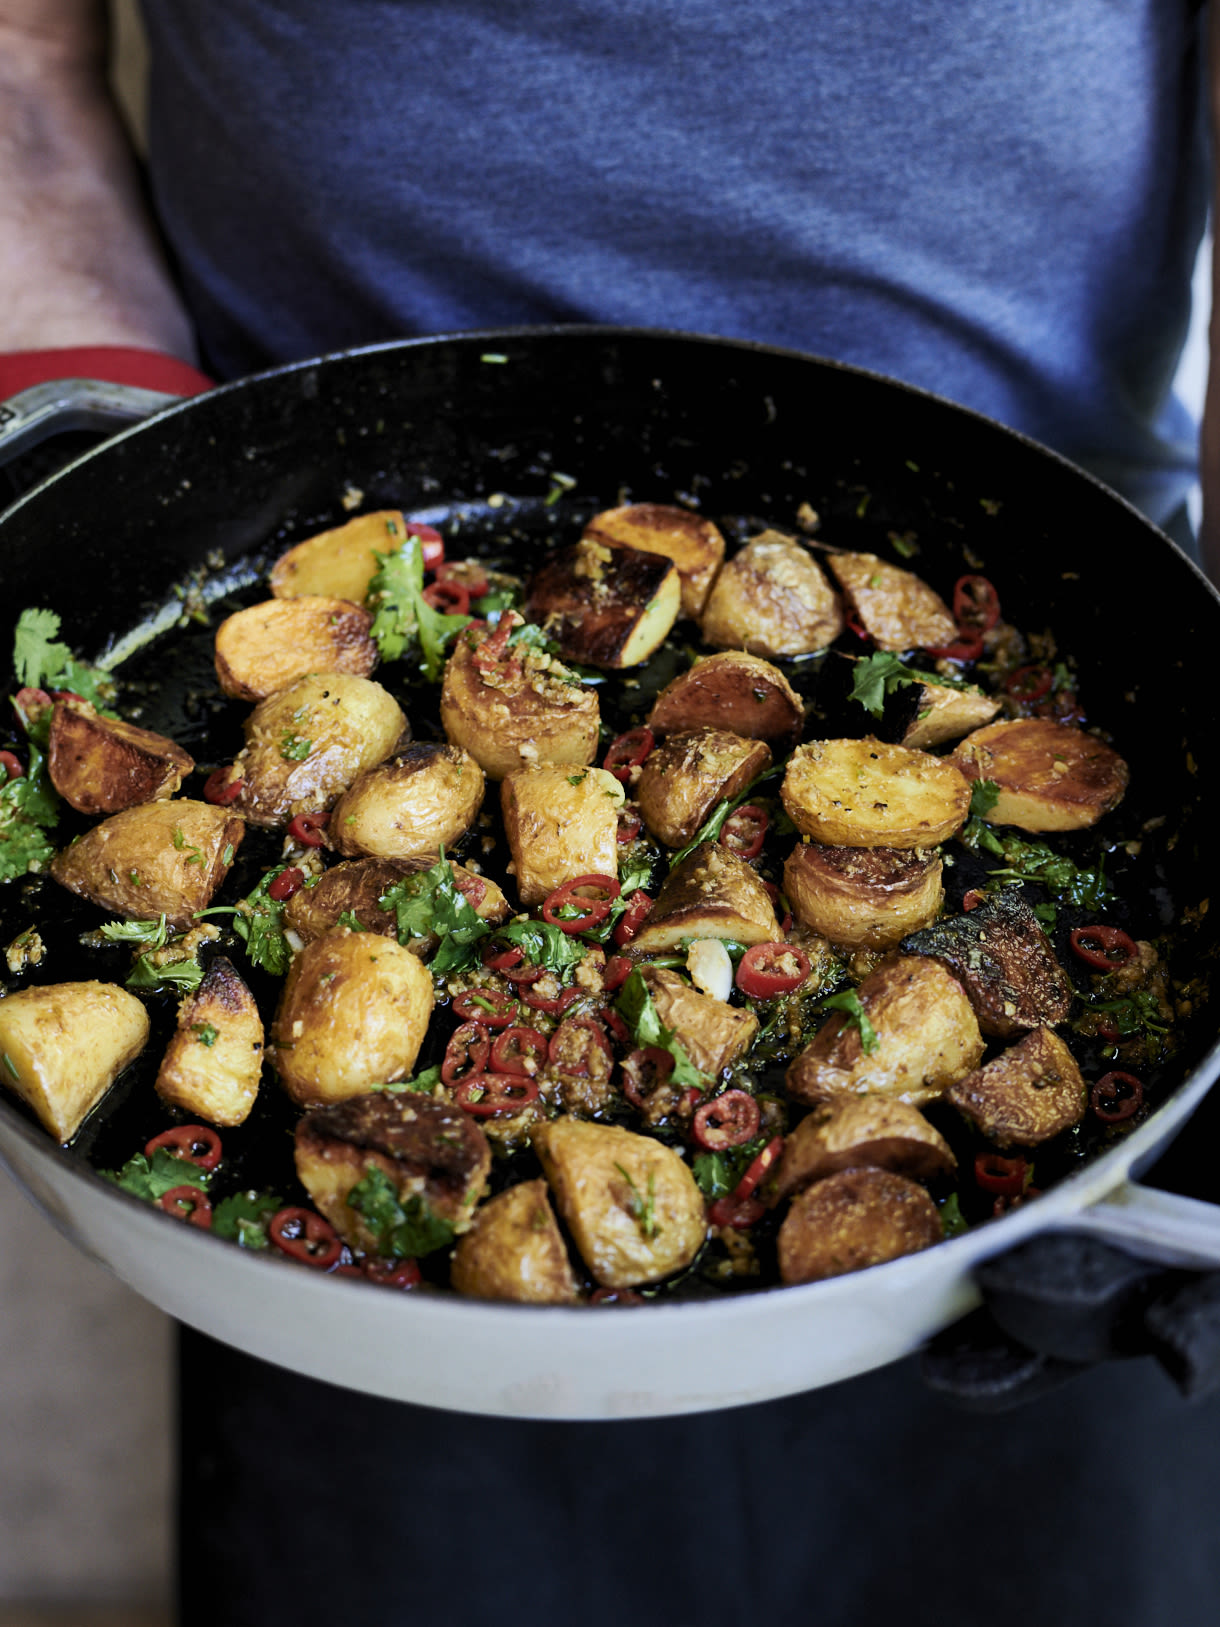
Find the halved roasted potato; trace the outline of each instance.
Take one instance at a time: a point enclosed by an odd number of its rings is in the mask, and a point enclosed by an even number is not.
[[[957,1161],[945,1139],[914,1106],[892,1098],[868,1095],[839,1097],[812,1109],[786,1138],[772,1187],[764,1194],[775,1204],[814,1183],[842,1170],[866,1166],[883,1168],[921,1182],[951,1173]]]
[[[371,580],[380,568],[376,554],[388,555],[402,547],[407,535],[403,515],[397,510],[385,510],[357,516],[341,526],[312,536],[291,548],[277,559],[270,576],[271,593],[277,598],[304,596],[332,597],[362,604],[367,596]]]
[[[216,632],[215,665],[221,689],[234,698],[258,702],[312,672],[342,672],[367,678],[377,663],[378,651],[369,634],[372,614],[343,598],[304,595],[286,599],[272,599],[236,612],[224,620]]]
[[[336,803],[327,826],[328,841],[335,850],[349,856],[363,855],[388,859],[407,859],[436,854],[452,845],[471,826],[481,807],[485,781],[480,765],[461,747],[418,741],[357,779]]]
[[[693,667],[670,682],[657,697],[647,722],[656,735],[703,727],[723,728],[745,738],[766,741],[778,754],[788,751],[799,739],[805,719],[802,701],[781,671],[759,657],[734,650],[698,660]]]
[[[640,664],[652,655],[671,630],[680,608],[681,584],[677,567],[667,558],[638,549],[585,540],[554,555],[532,578],[527,589],[526,613],[556,641],[563,656],[586,665],[615,670]]]
[[[0,999],[0,1080],[31,1107],[43,1125],[60,1143],[68,1143],[123,1070],[139,1055],[147,1042],[150,1024],[142,1001],[116,985],[92,980],[26,988]]]
[[[1000,1147],[1037,1145],[1073,1127],[1084,1118],[1089,1093],[1077,1063],[1066,1044],[1048,1027],[1040,1027],[1027,1034],[1020,1042],[949,1088],[945,1097],[990,1140]]]
[[[198,989],[188,995],[179,1006],[176,1031],[164,1055],[155,1082],[156,1093],[168,1104],[216,1126],[227,1127],[244,1123],[254,1104],[259,1087],[264,1051],[264,1028],[254,997],[232,963],[221,955],[212,960]]]
[[[902,686],[886,710],[884,734],[911,748],[926,749],[959,737],[989,722],[1000,710],[1000,701],[973,686],[958,688],[942,684],[923,683]]]
[[[954,764],[926,753],[867,738],[812,741],[796,749],[789,761],[781,791],[784,806],[799,831],[826,845],[855,847],[930,848],[947,839],[966,821],[971,801],[970,784]]]
[[[765,742],[750,740],[723,729],[705,728],[671,733],[646,756],[633,792],[649,832],[665,845],[678,849],[691,840],[721,800],[732,799],[771,765],[771,752]]]
[[[714,523],[690,510],[670,505],[638,503],[600,512],[585,526],[584,537],[614,547],[626,546],[665,556],[676,565],[681,579],[681,615],[697,621],[725,551],[724,538]]]
[[[812,653],[827,648],[842,630],[843,622],[838,600],[816,560],[796,538],[767,530],[751,540],[724,564],[707,598],[700,623],[703,640],[714,647],[748,651],[764,657],[787,657]]]
[[[470,1229],[454,1248],[450,1277],[451,1286],[460,1294],[489,1300],[555,1304],[572,1303],[579,1297],[579,1289],[550,1201],[545,1179],[520,1182],[480,1206],[474,1213]]]
[[[970,781],[987,780],[999,787],[998,799],[985,817],[988,823],[1014,826],[1032,833],[1085,828],[1094,824],[1123,798],[1130,774],[1125,760],[1101,739],[1078,728],[1041,718],[1023,718],[993,723],[969,735],[957,748],[950,759]]]
[[[929,1247],[942,1240],[943,1229],[937,1207],[922,1186],[888,1170],[868,1167],[844,1170],[810,1186],[795,1198],[778,1234],[779,1271],[784,1284],[806,1283],[861,1270]]]
[[[602,769],[547,766],[527,769],[509,775],[502,783],[501,802],[505,831],[512,854],[510,869],[516,876],[519,899],[523,906],[539,903],[564,882],[585,874],[618,876],[618,811],[625,799],[622,785],[613,775]]]
[[[171,798],[194,767],[194,760],[172,740],[124,721],[100,715],[89,702],[72,698],[56,700],[51,714],[47,751],[47,771],[56,791],[77,811],[87,814],[112,814],[151,800]]]
[[[758,1018],[752,1010],[731,1005],[694,988],[672,970],[644,965],[641,973],[662,1025],[674,1034],[693,1066],[713,1080],[748,1050],[758,1031]]]
[[[894,947],[905,935],[935,920],[943,900],[942,865],[939,853],[913,849],[843,847],[804,841],[795,846],[785,863],[782,887],[796,921],[833,944],[853,948],[882,949]]]
[[[882,651],[899,652],[917,648],[934,649],[954,643],[960,637],[952,614],[938,594],[921,578],[870,553],[831,552],[826,562],[849,600],[861,625],[875,644]]]
[[[631,942],[632,951],[648,954],[679,950],[683,940],[718,938],[750,944],[775,942],[780,935],[772,901],[761,878],[748,863],[719,843],[703,843],[672,869],[659,891],[654,907]]]
[[[339,924],[341,916],[354,917],[363,931],[397,936],[397,910],[381,907],[380,901],[390,888],[408,876],[421,874],[430,867],[427,859],[400,861],[369,858],[340,863],[324,871],[311,886],[307,881],[286,903],[284,922],[307,944]],[[480,918],[498,924],[506,919],[511,910],[502,889],[491,879],[450,860],[455,883]],[[433,932],[411,938],[404,946],[427,959],[440,942]]]

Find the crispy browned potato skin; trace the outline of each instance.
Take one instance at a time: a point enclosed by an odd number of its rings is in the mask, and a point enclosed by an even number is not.
[[[221,689],[230,697],[258,702],[312,672],[340,672],[366,677],[373,671],[379,655],[369,633],[373,617],[366,610],[341,598],[307,595],[285,599],[272,599],[234,613],[219,625],[215,643],[215,666]]]
[[[451,1286],[461,1294],[487,1300],[551,1304],[574,1303],[579,1297],[579,1287],[550,1203],[545,1179],[520,1182],[477,1208],[470,1229],[455,1246],[450,1273]]]
[[[922,1187],[900,1175],[878,1168],[847,1169],[817,1182],[796,1197],[780,1229],[778,1244],[780,1275],[786,1285],[805,1283],[850,1273],[925,1249],[943,1240],[939,1210]]]
[[[918,576],[868,553],[831,553],[826,562],[854,607],[857,617],[878,648],[893,653],[919,648],[936,648],[953,644],[959,637],[954,618],[940,596]]]
[[[791,851],[783,871],[783,890],[797,922],[835,945],[853,948],[884,949],[893,947],[907,934],[935,920],[943,901],[942,864],[939,853],[910,849],[841,847],[802,841]]]
[[[543,766],[524,770],[506,777],[501,788],[502,813],[521,905],[538,904],[565,881],[587,874],[618,876],[618,811],[624,800],[623,786],[613,775],[599,768],[571,769],[565,766]]]
[[[745,738],[765,741],[780,755],[788,751],[798,741],[804,722],[803,703],[783,673],[762,658],[742,652],[726,651],[698,661],[693,667],[670,682],[657,697],[647,723],[657,736],[702,727],[725,728]]]
[[[837,597],[815,559],[794,537],[767,530],[751,540],[725,563],[707,598],[699,625],[705,642],[717,648],[743,650],[765,657],[788,657],[826,649],[842,631],[843,621]]]
[[[110,816],[56,856],[49,869],[54,879],[71,891],[105,908],[130,918],[154,920],[164,913],[170,926],[181,931],[193,926],[195,914],[206,907],[226,876],[245,831],[244,822],[230,810],[187,799],[148,802]]]
[[[665,556],[676,565],[681,579],[681,615],[697,621],[725,551],[724,538],[714,523],[689,510],[669,505],[642,503],[623,506],[597,514],[585,528],[584,537],[611,546],[627,546]]]
[[[969,813],[971,785],[954,764],[923,752],[867,738],[811,741],[791,754],[781,790],[784,806],[799,831],[828,846],[912,848],[932,848],[959,830]]]
[[[340,526],[315,535],[292,547],[277,560],[270,577],[271,592],[277,599],[304,596],[334,597],[363,605],[372,579],[380,567],[374,553],[389,554],[401,548],[407,537],[401,512],[386,510],[358,516]]]
[[[47,772],[57,792],[76,810],[85,814],[111,814],[154,799],[170,799],[194,767],[194,760],[171,739],[120,720],[101,717],[89,702],[58,699],[52,711],[48,741]]]
[[[326,831],[329,844],[343,855],[405,860],[435,854],[453,844],[471,826],[483,802],[484,774],[475,760],[460,747],[419,741],[356,780],[335,805]]]
[[[962,985],[937,962],[912,955],[887,959],[860,984],[856,992],[880,1042],[871,1054],[864,1052],[859,1027],[837,1013],[828,1020],[790,1066],[786,1076],[787,1089],[796,1101],[813,1104],[843,1094],[875,1094],[919,1106],[937,1098],[976,1067],[985,1049],[975,1016]]]
[[[937,684],[905,685],[899,692],[896,713],[904,721],[897,736],[899,743],[915,749],[927,749],[959,737],[991,721],[1000,710],[1000,701],[977,690],[960,690]]]
[[[771,752],[765,742],[750,740],[722,729],[705,728],[669,734],[646,758],[633,791],[648,830],[659,842],[674,848],[682,847],[693,838],[719,801],[734,798],[771,764]]]
[[[418,1194],[432,1214],[449,1222],[460,1233],[468,1228],[476,1205],[485,1191],[491,1159],[490,1147],[481,1129],[459,1108],[418,1092],[364,1094],[306,1113],[296,1127],[294,1156],[298,1176],[322,1214],[354,1249],[379,1254],[379,1239],[347,1201],[349,1193],[373,1168],[381,1170],[390,1180],[401,1203]]]
[[[499,780],[526,767],[551,764],[590,765],[598,752],[600,714],[596,690],[559,677],[567,668],[543,652],[527,649],[508,670],[495,670],[489,677],[481,674],[473,658],[485,634],[460,634],[444,669],[440,706],[441,720],[448,740],[471,753],[489,779]]]
[[[396,911],[380,908],[380,899],[401,877],[429,867],[429,860],[397,861],[369,858],[342,862],[326,870],[313,886],[302,886],[285,905],[285,923],[307,944],[338,925],[340,916],[351,912],[364,930],[392,937],[397,935]],[[478,904],[473,906],[481,918],[499,925],[510,913],[508,901],[499,886],[489,877],[479,876],[485,890]],[[440,941],[432,934],[410,940],[406,947],[414,954],[428,957]],[[474,877],[474,873],[454,861],[451,866],[456,877]]]
[[[758,1031],[758,1018],[752,1010],[733,1006],[697,990],[687,983],[675,971],[644,965],[640,971],[655,1004],[661,1024],[673,1031],[693,1066],[714,1079],[748,1050]]]
[[[614,1126],[563,1117],[537,1125],[531,1136],[559,1210],[591,1275],[604,1288],[626,1288],[658,1281],[691,1263],[707,1235],[703,1198],[688,1166],[673,1150],[658,1141]]]
[[[718,843],[704,843],[671,870],[660,890],[653,909],[632,941],[632,949],[644,955],[677,950],[681,939],[721,938],[750,945],[777,941],[780,935],[773,904],[760,877],[745,861]]]
[[[158,1095],[169,1105],[221,1128],[243,1124],[253,1107],[259,1087],[264,1050],[264,1030],[258,1008],[249,989],[229,959],[220,956],[212,960],[198,989],[187,995],[179,1006],[176,1030],[163,1057],[155,1083]]]
[[[607,547],[596,541],[582,541],[572,548],[558,551],[532,578],[527,591],[526,614],[556,640],[563,657],[587,665],[613,670],[640,664],[655,652],[672,628],[681,604],[681,581],[677,570],[670,559],[630,547]]]
[[[999,1146],[1035,1146],[1078,1124],[1084,1116],[1089,1092],[1075,1060],[1065,1043],[1049,1027],[1041,1027],[951,1088],[945,1097],[989,1139]]]
[[[921,1182],[951,1173],[957,1162],[947,1142],[917,1109],[901,1101],[875,1096],[845,1096],[813,1108],[786,1138],[772,1188],[765,1196],[775,1205],[817,1181],[849,1168],[878,1167]]]
[[[234,763],[229,779],[243,781],[243,789],[231,805],[253,823],[265,826],[284,825],[299,813],[330,807],[355,780],[391,755],[407,732],[406,719],[394,698],[374,680],[341,673],[311,673],[259,703],[244,725],[246,745]],[[285,743],[309,742],[308,754],[302,759],[283,755]]]
[[[434,1001],[432,979],[420,959],[389,938],[351,931],[341,926],[306,946],[294,960],[286,979],[272,1029],[271,1059],[289,1096],[302,1107],[335,1102],[367,1092],[373,1085],[400,1081],[410,1076],[430,1019]]]
[[[25,988],[10,994],[0,1002],[0,1080],[27,1103],[50,1134],[63,1144],[69,1142],[121,1073],[142,1051],[149,1035],[149,1016],[140,1000],[118,986],[93,980]]]
[[[1109,745],[1080,729],[1037,717],[996,722],[972,733],[956,749],[951,759],[969,780],[987,779],[999,786],[999,797],[985,818],[989,824],[1012,825],[1032,833],[1085,828],[1094,824],[1123,798],[1129,776],[1127,764]]]

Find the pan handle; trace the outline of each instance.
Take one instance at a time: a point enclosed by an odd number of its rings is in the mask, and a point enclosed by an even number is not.
[[[55,434],[85,430],[106,434],[125,428],[182,399],[177,395],[94,379],[66,378],[32,386],[0,403],[0,468]]]
[[[1217,1205],[1125,1180],[1095,1204],[1079,1212],[1063,1230],[1095,1236],[1135,1257],[1170,1267],[1205,1269],[1220,1267],[1220,1209]]]

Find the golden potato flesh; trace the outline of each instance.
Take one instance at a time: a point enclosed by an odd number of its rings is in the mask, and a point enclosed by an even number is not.
[[[878,1168],[848,1169],[820,1181],[796,1196],[780,1230],[778,1244],[780,1275],[785,1284],[807,1283],[860,1270],[931,1247],[944,1238],[938,1209],[922,1187],[900,1175]]]
[[[945,1096],[982,1134],[999,1146],[1035,1146],[1080,1123],[1087,1107],[1088,1089],[1069,1047],[1048,1027],[1032,1030],[1020,1042],[952,1087]]]
[[[706,728],[670,734],[647,755],[633,791],[648,831],[660,842],[675,849],[683,846],[692,839],[720,801],[732,799],[771,765],[771,753],[765,742],[748,740],[722,729]]]
[[[985,1048],[974,1012],[960,983],[936,961],[911,955],[886,960],[859,985],[856,993],[875,1034],[875,1049],[865,1050],[860,1027],[844,1013],[831,1016],[786,1072],[787,1089],[794,1099],[811,1104],[845,1094],[880,1094],[918,1107],[937,1098],[976,1067]]]
[[[381,907],[380,899],[397,883],[410,875],[419,875],[430,868],[427,860],[397,861],[370,858],[339,863],[325,871],[313,885],[305,884],[289,899],[285,907],[285,923],[306,944],[338,925],[342,915],[352,914],[364,931],[397,937],[397,911]],[[511,910],[502,889],[489,877],[479,875],[460,864],[450,861],[455,883],[481,919],[498,924],[507,918]],[[440,942],[435,934],[411,938],[405,946],[414,953],[428,958]]]
[[[760,657],[731,650],[698,660],[689,670],[671,681],[659,694],[648,719],[648,725],[658,737],[676,731],[707,727],[726,729],[745,738],[765,741],[778,752],[787,752],[799,739],[805,719],[802,701],[783,673]]]
[[[989,780],[999,787],[998,799],[986,815],[987,823],[1014,826],[1032,833],[1079,829],[1093,825],[1122,799],[1129,779],[1128,765],[1113,749],[1093,735],[1072,726],[1037,717],[995,722],[969,735],[953,753],[952,761],[970,781]]]
[[[522,770],[504,779],[501,791],[502,813],[521,905],[538,904],[564,882],[581,875],[594,874],[618,877],[618,811],[625,799],[622,785],[613,775],[602,769],[549,766]]]
[[[49,1133],[62,1143],[69,1142],[121,1073],[142,1052],[149,1034],[149,1018],[141,1001],[119,986],[93,981],[25,988],[0,999],[0,1079],[30,1106]]]
[[[292,962],[273,1024],[271,1059],[290,1098],[304,1106],[338,1101],[367,1092],[373,1086],[409,1078],[430,1020],[434,1000],[432,978],[419,959],[390,938],[338,928],[304,947]]]
[[[451,1287],[463,1295],[490,1300],[553,1304],[573,1303],[578,1297],[578,1285],[551,1205],[544,1178],[519,1183],[481,1205],[474,1213],[471,1228],[459,1241],[454,1251],[450,1276]]]
[[[221,1127],[237,1126],[246,1120],[258,1094],[264,1051],[264,1030],[258,1008],[248,987],[227,957],[217,957],[211,962],[200,986],[180,1003],[176,1030],[160,1065],[155,1087],[163,1101],[191,1116]]]
[[[812,1109],[786,1138],[769,1199],[777,1203],[808,1186],[842,1170],[864,1166],[883,1168],[921,1182],[951,1173],[957,1162],[946,1140],[914,1106],[891,1098],[872,1096],[844,1096]]]
[[[551,764],[570,764],[581,767],[592,763],[598,749],[600,712],[596,690],[583,685],[561,662],[536,647],[517,647],[507,659],[480,661],[478,652],[489,635],[478,629],[458,635],[444,670],[440,705],[441,721],[448,739],[474,757],[489,779],[497,780],[526,767]]]
[[[560,1213],[590,1273],[602,1287],[623,1288],[657,1282],[690,1264],[706,1237],[703,1197],[688,1166],[676,1152],[658,1141],[614,1126],[563,1117],[536,1126],[531,1136]]]
[[[814,557],[794,538],[768,530],[750,541],[725,563],[708,596],[700,622],[703,640],[714,647],[746,651],[766,657],[787,657],[811,653],[827,648],[842,630],[843,622],[837,597]]]
[[[368,594],[370,581],[380,568],[376,553],[387,555],[401,548],[407,537],[402,513],[391,509],[358,516],[343,525],[308,538],[281,555],[271,573],[270,584],[273,597],[318,596],[336,598],[363,604]]]
[[[798,843],[785,862],[782,887],[796,922],[834,944],[851,948],[884,949],[893,947],[905,936],[936,919],[943,899],[942,864],[938,854],[917,849],[866,848],[829,846],[807,841]]]
[[[673,970],[644,966],[640,970],[662,1024],[673,1032],[694,1067],[714,1079],[749,1049],[758,1031],[758,1018],[752,1011],[702,993],[687,983]]]
[[[703,844],[673,868],[659,891],[654,907],[632,941],[632,949],[644,955],[680,950],[683,940],[718,938],[750,944],[774,942],[781,936],[772,901],[761,878],[746,861],[717,842]]]
[[[283,825],[300,813],[329,807],[355,780],[391,755],[406,731],[406,719],[394,698],[374,680],[341,673],[314,673],[300,679],[260,703],[244,724],[246,745],[234,764],[228,779],[242,781],[242,789],[231,805],[253,823],[265,826]]]
[[[901,712],[907,719],[899,736],[899,743],[915,749],[925,749],[957,738],[989,722],[1001,708],[998,700],[973,687],[960,689],[938,684],[925,683],[905,686],[899,695]]]
[[[526,614],[557,642],[561,655],[581,664],[614,670],[642,664],[658,649],[676,621],[681,601],[681,582],[677,569],[667,557],[624,546],[607,547],[597,541],[583,541],[552,556],[532,578],[527,591]]]
[[[789,760],[781,792],[784,807],[800,832],[825,845],[855,847],[932,848],[956,832],[968,816],[972,790],[964,775],[952,763],[922,752],[868,738],[859,739],[817,740],[798,747]]]
[[[228,809],[186,799],[149,802],[110,816],[56,856],[50,867],[53,878],[69,890],[111,911],[131,918],[154,920],[164,913],[170,926],[181,931],[193,926],[195,914],[206,907],[227,874],[244,832],[244,822]]]
[[[953,644],[960,638],[954,618],[940,596],[919,577],[870,553],[829,553],[827,564],[851,602],[859,620],[878,649],[894,653],[919,648],[933,649]]]
[[[714,523],[685,508],[642,502],[604,511],[595,516],[585,528],[584,537],[611,546],[626,546],[662,555],[674,562],[681,580],[681,615],[697,621],[725,551],[724,538]]]
[[[342,672],[367,678],[377,663],[378,651],[368,632],[373,619],[368,611],[343,599],[311,595],[287,599],[273,599],[236,612],[219,625],[215,643],[215,666],[221,689],[232,697],[253,702],[262,700],[312,672]]]
[[[52,709],[47,748],[47,771],[56,790],[75,810],[87,814],[111,814],[150,800],[171,798],[194,767],[194,760],[170,739],[120,720],[101,716],[89,702],[61,698]]]
[[[482,804],[485,777],[476,761],[459,747],[419,741],[361,777],[346,791],[334,808],[327,828],[328,843],[342,854],[404,860],[431,854],[451,846],[471,826]]]

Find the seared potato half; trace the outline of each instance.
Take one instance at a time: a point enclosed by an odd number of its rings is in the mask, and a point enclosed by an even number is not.
[[[564,882],[582,875],[618,876],[618,812],[625,799],[622,784],[611,774],[603,769],[553,766],[528,769],[508,776],[501,786],[501,806],[520,902],[525,906],[539,903]]]
[[[345,524],[310,537],[278,557],[270,578],[272,594],[277,598],[313,596],[336,598],[363,605],[371,580],[380,568],[376,553],[387,555],[403,547],[407,535],[402,514],[394,509],[357,516]]]
[[[1128,766],[1118,753],[1095,736],[1072,726],[1037,717],[995,722],[969,735],[954,752],[952,761],[969,780],[985,779],[998,785],[1000,795],[986,817],[988,824],[1012,825],[1032,833],[1078,829],[1091,826],[1121,801],[1128,782]]]
[[[328,841],[339,853],[403,860],[438,853],[442,847],[449,847],[471,826],[482,804],[485,781],[480,765],[460,747],[420,741],[359,778],[335,805],[327,829]]]
[[[194,767],[194,760],[172,740],[118,719],[103,717],[87,702],[63,698],[55,702],[49,727],[47,769],[54,788],[74,809],[85,814],[111,814],[150,800],[171,798]]]
[[[794,1201],[780,1230],[778,1245],[780,1275],[785,1284],[807,1283],[860,1270],[930,1247],[943,1239],[939,1210],[924,1189],[911,1180],[883,1169],[867,1167],[845,1170],[820,1181],[800,1194]]]
[[[733,798],[771,765],[771,753],[765,742],[749,740],[722,729],[705,728],[671,734],[648,754],[633,792],[647,828],[661,843],[674,848],[682,847],[693,838],[719,801]]]
[[[369,634],[373,616],[363,608],[339,598],[311,595],[285,599],[274,599],[243,609],[228,617],[218,628],[215,643],[215,666],[221,689],[229,696],[248,701],[261,701],[311,672],[342,672],[366,678],[375,667],[379,652]]]
[[[550,1201],[545,1179],[521,1182],[481,1205],[474,1214],[470,1230],[460,1239],[454,1250],[450,1279],[453,1289],[468,1296],[491,1300],[554,1304],[573,1303],[579,1296],[577,1283]]]
[[[585,540],[554,555],[533,577],[528,587],[527,612],[558,643],[561,655],[582,664],[617,670],[640,664],[651,656],[670,632],[680,608],[681,584],[678,571],[670,559],[638,549]]]
[[[939,595],[921,578],[870,553],[830,553],[827,563],[852,605],[861,624],[880,651],[899,652],[917,648],[937,648],[955,643],[959,635],[953,616]]]
[[[833,944],[849,948],[884,949],[893,947],[906,935],[935,920],[943,900],[942,862],[938,854],[914,849],[830,846],[803,840],[792,851],[784,865],[783,888],[797,922]]]
[[[231,962],[221,955],[212,961],[199,987],[179,1004],[177,1028],[160,1065],[155,1084],[156,1092],[167,1104],[222,1128],[243,1124],[255,1102],[260,1081],[264,1049],[263,1023],[251,992]]]
[[[780,935],[773,904],[761,878],[748,863],[719,843],[703,843],[670,871],[658,894],[654,907],[632,941],[632,949],[642,954],[673,952],[681,947],[682,939],[725,939],[750,945],[777,941]]]
[[[765,657],[788,657],[826,649],[841,632],[843,624],[837,597],[814,557],[794,538],[769,530],[752,539],[725,564],[707,598],[700,624],[704,640],[713,647],[744,650]]]
[[[952,763],[923,752],[866,737],[861,739],[818,740],[799,747],[791,756],[780,793],[789,816],[801,832],[826,845],[854,847],[931,848],[954,834],[968,818],[972,789],[962,772]]]
[[[697,621],[725,553],[725,540],[714,523],[686,508],[642,502],[604,511],[595,516],[585,528],[584,538],[613,547],[626,546],[667,557],[677,567],[681,581],[681,615]]]
[[[765,741],[778,752],[786,752],[798,741],[805,721],[802,701],[782,671],[759,657],[741,652],[723,652],[697,661],[689,670],[671,681],[658,696],[647,723],[657,736],[704,727],[726,729],[743,738]]]
[[[32,1108],[45,1128],[61,1143],[68,1143],[123,1070],[142,1052],[149,1034],[149,1018],[141,1001],[120,987],[94,980],[22,989],[0,1000],[0,1079]]]

